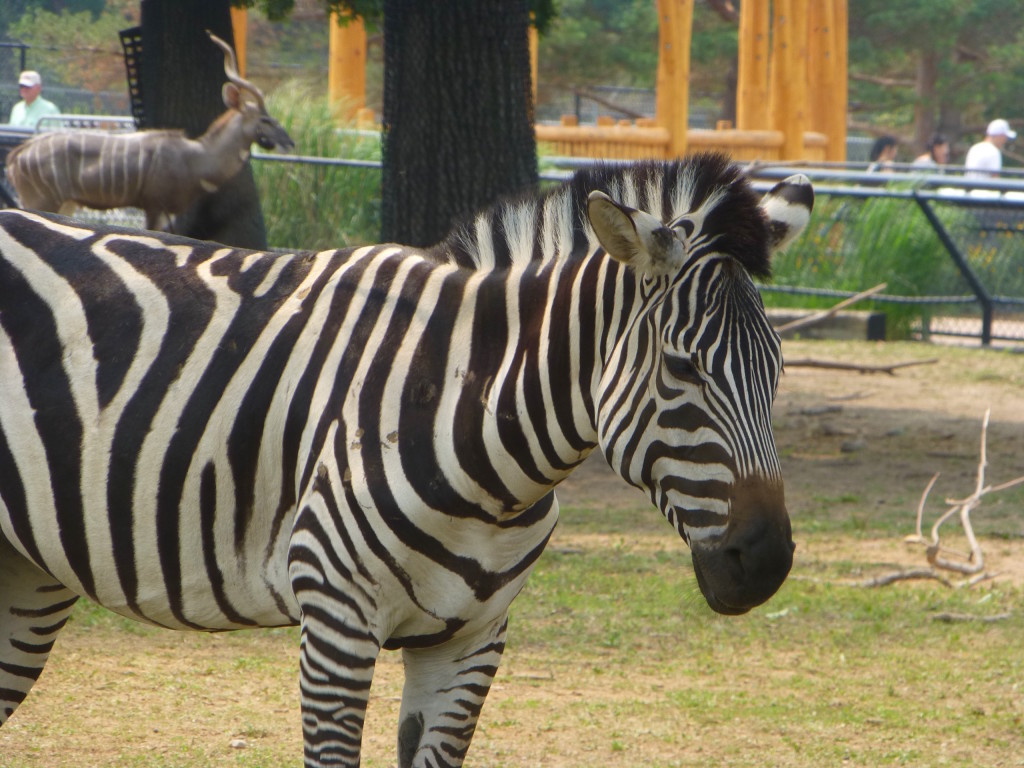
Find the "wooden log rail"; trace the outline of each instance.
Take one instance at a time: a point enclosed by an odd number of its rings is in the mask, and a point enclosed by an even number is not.
[[[625,120],[615,123],[607,119],[595,125],[574,125],[575,117],[565,117],[560,125],[536,125],[536,135],[538,142],[551,145],[552,153],[563,156],[620,159],[669,159],[670,134],[666,128],[640,120],[635,123]],[[723,151],[737,161],[777,161],[782,159],[784,136],[780,130],[738,130],[730,128],[714,129],[690,129],[687,133],[687,148],[689,152],[708,151]],[[804,134],[804,147],[803,160],[822,161],[826,158],[827,137],[820,133],[808,132]]]

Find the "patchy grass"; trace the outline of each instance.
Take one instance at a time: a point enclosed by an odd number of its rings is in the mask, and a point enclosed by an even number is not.
[[[685,550],[659,532],[593,534],[582,510],[569,514],[513,610],[508,647],[468,765],[634,766],[713,765],[1013,765],[1024,752],[1024,623],[1022,587],[998,582],[970,590],[950,590],[930,582],[870,590],[846,584],[892,564],[865,560],[856,540],[832,532],[804,537],[794,573],[774,599],[743,617],[725,618],[710,613],[699,594]],[[0,766],[11,768],[118,765],[156,767],[297,765],[301,751],[296,682],[297,633],[291,629],[211,636],[150,631],[143,637],[126,631],[124,620],[84,602],[65,632],[42,682],[0,736]],[[398,654],[385,654],[371,707],[366,766],[392,766],[400,680]],[[939,612],[992,616],[1009,611],[1014,615],[999,623],[947,624],[932,619]],[[229,748],[232,738],[244,739],[247,749]],[[1013,542],[1014,557],[1024,554],[1019,542]]]
[[[989,567],[1001,576],[971,589],[948,589],[935,582],[906,582],[875,590],[854,586],[857,581],[924,562],[922,551],[904,546],[921,492],[934,471],[943,470],[927,520],[944,510],[943,497],[967,495],[974,487],[981,416],[990,405],[989,478],[996,483],[1024,473],[1024,372],[1019,355],[907,344],[785,342],[785,355],[877,364],[938,356],[939,363],[877,378],[792,367],[784,377],[774,417],[797,547],[792,576],[769,603],[741,617],[712,615],[698,592],[686,547],[641,494],[616,480],[599,459],[587,462],[564,486],[561,522],[533,576],[513,606],[507,649],[467,760],[467,766],[564,768],[660,766],[1017,766],[1024,765],[1024,498],[1018,490],[990,497],[973,516]],[[292,629],[216,634],[176,633],[138,625],[82,601],[59,640],[42,679],[0,734],[0,768],[182,768],[195,765],[242,768],[300,764],[302,748],[298,696],[298,632]],[[401,655],[386,652],[378,664],[365,732],[364,766],[393,767],[401,684]],[[1009,618],[990,623],[937,621],[943,613]],[[844,453],[840,443],[855,437],[863,447]],[[842,406],[822,415],[820,405]]]

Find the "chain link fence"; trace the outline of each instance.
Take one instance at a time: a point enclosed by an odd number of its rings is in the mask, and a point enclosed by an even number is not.
[[[826,307],[885,281],[886,289],[863,306],[886,313],[889,337],[963,341],[1024,348],[1024,176],[1007,170],[1003,179],[984,183],[964,179],[961,168],[945,168],[942,173],[922,174],[921,169],[896,168],[890,173],[869,173],[858,163],[817,167],[786,165],[746,167],[756,189],[763,192],[785,176],[804,172],[814,183],[817,202],[807,232],[775,260],[775,279],[760,287],[769,305]],[[254,155],[254,162],[293,165],[296,169],[317,165],[327,174],[378,171],[377,161]],[[82,218],[92,222],[142,227],[143,213],[132,208],[109,212],[83,211]],[[579,158],[546,158],[541,180],[547,185],[567,178],[574,168],[594,162]],[[0,156],[6,141],[19,142],[26,136],[8,137],[0,130]]]
[[[887,173],[869,173],[859,165],[827,168],[775,167],[750,170],[764,191],[776,180],[800,171],[815,181],[816,209],[807,233],[780,259],[777,282],[762,289],[770,297],[811,297],[832,303],[885,281],[887,287],[868,304],[885,312],[898,336],[932,340],[976,339],[985,344],[1024,346],[1024,177],[1008,170],[1000,180],[965,179],[962,168],[946,168],[939,172],[922,172],[921,168],[897,167]]]

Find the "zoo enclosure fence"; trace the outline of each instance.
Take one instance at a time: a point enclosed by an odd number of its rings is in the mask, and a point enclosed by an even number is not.
[[[832,305],[885,281],[887,290],[871,297],[870,305],[902,320],[910,337],[925,339],[976,339],[985,345],[1008,345],[1024,349],[1024,170],[1006,168],[999,180],[966,179],[960,166],[925,169],[900,163],[883,173],[867,171],[869,163],[747,163],[742,164],[755,189],[763,193],[786,177],[801,172],[813,180],[816,198],[815,211],[807,231],[777,263],[776,280],[759,286],[768,303],[794,304],[793,296]],[[546,177],[552,180],[567,178],[573,170],[593,164],[594,160],[572,157],[544,158],[558,170]],[[909,250],[902,258],[880,258],[871,247],[883,248],[894,246]],[[815,269],[778,269],[801,258],[814,264]],[[819,267],[835,280],[801,280]],[[930,271],[913,263],[917,260],[939,268]]]
[[[889,200],[902,209],[898,220],[891,224],[905,228],[926,222],[934,235],[933,248],[942,248],[955,270],[956,280],[935,280],[949,291],[925,296],[916,291],[903,295],[899,288],[918,288],[907,284],[892,286],[891,275],[880,273],[871,276],[876,282],[890,281],[887,292],[871,297],[874,304],[921,309],[913,334],[918,337],[978,338],[983,345],[999,344],[1024,345],[1024,173],[1010,169],[998,180],[968,179],[948,168],[927,171],[907,165],[882,174],[857,167],[805,168],[793,165],[750,169],[756,187],[765,190],[779,180],[800,171],[814,181],[816,197],[852,203]],[[824,291],[796,285],[762,286],[762,291],[800,295],[827,295],[839,300],[872,286],[863,284],[854,291]],[[835,221],[818,222],[819,227],[831,227]],[[872,226],[877,222],[872,218],[865,226]]]
[[[897,166],[885,174],[867,172],[865,164],[748,164],[743,167],[757,190],[763,192],[788,175],[804,173],[815,183],[816,213],[810,227],[828,247],[835,247],[839,240],[863,239],[866,226],[859,217],[867,201],[888,200],[897,212],[891,225],[896,228],[927,225],[934,238],[929,248],[944,252],[944,259],[955,279],[945,281],[950,290],[924,295],[904,279],[892,282],[892,274],[865,272],[863,282],[844,290],[833,286],[821,287],[780,280],[759,286],[771,304],[773,297],[801,297],[834,303],[881,282],[891,282],[886,291],[872,297],[873,306],[911,312],[919,318],[909,332],[916,338],[942,337],[979,340],[983,345],[999,344],[1024,345],[1024,173],[1007,169],[1003,179],[986,182],[965,179],[958,168],[947,167],[922,173],[922,169]],[[380,169],[380,161],[253,153],[256,163],[284,163],[322,167],[325,173],[343,173],[352,169]],[[582,158],[542,157],[541,181],[545,184],[563,181],[576,169],[597,162]],[[89,212],[88,220],[141,227],[141,213],[130,208],[111,212]],[[0,136],[0,157],[5,145],[20,143],[24,135]],[[836,253],[838,260],[862,259],[864,254]],[[82,127],[83,116],[74,116],[76,124],[67,128]]]

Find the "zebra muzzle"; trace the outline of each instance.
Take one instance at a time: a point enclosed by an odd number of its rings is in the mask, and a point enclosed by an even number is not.
[[[795,547],[781,483],[770,483],[760,480],[745,480],[736,484],[732,497],[728,523],[721,537],[692,542],[693,564],[699,586],[710,607],[718,613],[733,615],[744,613],[768,600],[781,586],[790,572]]]

